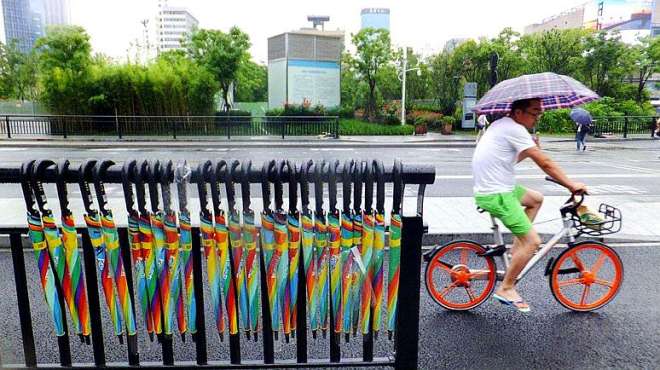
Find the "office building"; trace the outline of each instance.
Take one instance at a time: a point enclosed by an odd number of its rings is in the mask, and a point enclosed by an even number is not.
[[[390,30],[390,9],[386,8],[365,8],[361,10],[361,29],[369,28]]]
[[[652,25],[651,24],[652,29],[651,32],[653,36],[660,36],[660,0],[655,0],[652,9],[652,17],[651,21]]]
[[[184,46],[182,42],[186,35],[190,35],[198,26],[198,21],[186,8],[171,7],[165,5],[160,6],[156,22],[157,49],[159,53],[161,52],[180,49]]]
[[[18,49],[26,53],[32,49],[34,40],[33,37],[32,26],[33,20],[29,2],[28,0],[2,0],[1,12],[0,33],[0,42],[7,44],[15,40],[17,44]]]
[[[65,25],[70,24],[70,20],[69,9],[68,4],[66,0],[43,0],[44,8],[45,11],[44,18],[45,25]]]
[[[524,34],[529,34],[557,29],[561,30],[564,29],[577,29],[582,28],[585,22],[585,6],[574,8],[551,17],[545,19],[538,23],[526,26],[524,30]]]

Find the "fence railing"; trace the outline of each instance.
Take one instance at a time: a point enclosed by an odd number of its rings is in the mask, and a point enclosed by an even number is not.
[[[61,136],[65,138],[73,136],[83,136],[116,137],[120,139],[133,136],[168,136],[173,138],[189,136],[210,137],[225,137],[229,140],[233,137],[258,136],[272,136],[277,137],[322,135],[339,138],[339,118],[332,116],[270,116],[262,117],[240,116],[106,116],[54,115],[0,115],[0,134],[9,138],[19,136]]]
[[[649,116],[625,116],[623,117],[594,117],[593,124],[593,130],[592,134],[597,137],[600,136],[616,134],[621,134],[625,139],[630,134],[645,134],[649,133],[653,137],[653,131],[656,127],[656,122],[659,117]]]
[[[51,161],[26,161],[21,168],[0,167],[0,183],[20,183],[26,203],[29,228],[0,228],[0,234],[10,237],[24,360],[24,366],[0,357],[0,364],[6,367],[56,367],[51,358],[47,364],[37,363],[47,355],[36,350],[56,347],[45,334],[55,328],[60,366],[91,367],[158,366],[153,362],[141,362],[138,336],[155,335],[160,344],[163,365],[181,367],[260,368],[390,366],[400,369],[417,369],[418,351],[423,197],[426,184],[434,183],[435,171],[431,166],[405,166],[398,162],[386,169],[380,161],[304,162],[301,166],[285,161],[271,161],[256,169],[248,162],[205,161],[192,171],[183,161],[175,169],[172,162],[132,161],[119,165],[109,161],[89,160],[74,168],[66,160],[56,164]],[[103,183],[122,183],[129,227],[115,227]],[[125,346],[127,362],[107,362],[107,347],[117,343],[104,341],[102,321],[111,321],[120,344]],[[75,229],[67,191],[67,183],[78,183],[83,200],[86,227]],[[190,333],[194,344],[184,343],[180,346],[194,346],[195,360],[175,361],[174,332]],[[93,363],[79,363],[68,338],[72,332],[92,346]],[[229,359],[209,361],[208,341],[217,339],[229,334]],[[57,228],[42,183],[56,183],[63,227]],[[261,229],[255,229],[249,185],[260,184],[263,206]],[[188,186],[197,184],[201,227],[191,227],[187,192]],[[404,187],[418,184],[417,208],[414,216],[402,216]],[[329,358],[308,358],[308,334],[329,336],[329,342],[317,341],[313,347],[328,345]],[[358,333],[362,336],[362,358],[342,358],[342,338],[345,344]],[[394,335],[392,351],[383,356],[373,356],[378,331]],[[274,340],[295,340],[295,359],[276,359]],[[32,306],[48,312],[51,330],[41,329],[35,342]],[[386,183],[394,186],[389,228],[389,250],[385,250],[385,212]],[[26,266],[21,236],[29,234],[37,261],[31,272]],[[263,360],[241,360],[242,347],[254,348],[254,342],[261,342]],[[171,208],[170,184],[177,184],[178,213]],[[29,286],[26,274],[39,274],[42,286]],[[29,290],[42,290],[41,302],[30,302]],[[226,208],[221,205],[220,185],[225,185]],[[82,235],[82,257],[78,257],[77,234]],[[342,209],[336,207],[339,183],[341,187]],[[207,333],[206,319],[210,315],[214,334]],[[207,190],[210,185],[212,207],[207,209]],[[209,314],[204,304],[210,297],[212,309]],[[94,183],[96,207],[90,189],[90,183]],[[242,212],[235,209],[236,200],[241,199]],[[309,198],[310,183],[314,189],[314,198]],[[240,199],[233,187],[240,184]],[[243,340],[241,332],[254,334]],[[114,311],[108,302],[116,302]]]

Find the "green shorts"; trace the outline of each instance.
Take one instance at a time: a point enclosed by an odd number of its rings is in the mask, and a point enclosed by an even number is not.
[[[485,210],[498,219],[516,236],[522,236],[527,234],[531,230],[532,225],[521,204],[521,201],[527,190],[522,186],[516,185],[512,192],[482,195],[476,193],[475,198],[477,206]]]

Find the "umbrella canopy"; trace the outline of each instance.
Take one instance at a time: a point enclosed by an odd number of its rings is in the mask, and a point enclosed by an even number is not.
[[[570,108],[599,99],[598,95],[571,77],[548,72],[536,74],[526,75],[500,82],[483,96],[472,110],[479,113],[509,113],[513,102],[520,100],[536,98],[541,99],[543,110]]]
[[[570,113],[570,118],[575,122],[580,125],[587,126],[591,124],[592,122],[592,118],[590,113],[584,109],[580,108],[574,108]]]

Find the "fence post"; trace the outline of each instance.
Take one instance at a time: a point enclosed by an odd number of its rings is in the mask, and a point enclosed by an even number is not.
[[[116,130],[118,137],[118,139],[122,139],[122,134],[120,124],[119,122],[116,107],[115,109],[115,116]]]
[[[285,138],[285,134],[287,121],[286,116],[283,120],[282,124],[281,128],[282,126],[281,136],[283,140]]]
[[[30,305],[27,284],[24,257],[22,245],[21,235],[13,232],[10,236],[10,243],[12,255],[14,272],[16,287],[17,300],[20,308],[18,311],[20,319],[21,332],[25,362],[26,367],[31,368],[36,368],[37,364],[34,339],[30,309]]]
[[[7,137],[10,138],[11,138],[10,126],[9,119],[9,115],[5,116],[6,129],[7,133]]]
[[[420,287],[421,261],[421,253],[423,230],[423,218],[418,215],[413,217],[402,217],[402,228],[400,285],[396,316],[395,341],[395,369],[414,369],[418,367]]]
[[[226,112],[226,123],[227,137],[229,141],[231,138],[231,132],[229,116],[229,112]]]
[[[624,133],[623,137],[626,138],[627,138],[628,133],[628,129],[629,119],[626,115],[626,117],[624,117]]]
[[[336,117],[335,120],[335,139],[339,139],[339,126],[340,128],[339,121],[339,117]]]
[[[177,139],[176,123],[176,119],[173,119],[172,122],[172,127],[173,139]]]
[[[60,117],[62,124],[63,134],[63,138],[66,139],[67,137],[67,131],[66,118],[60,116]]]

